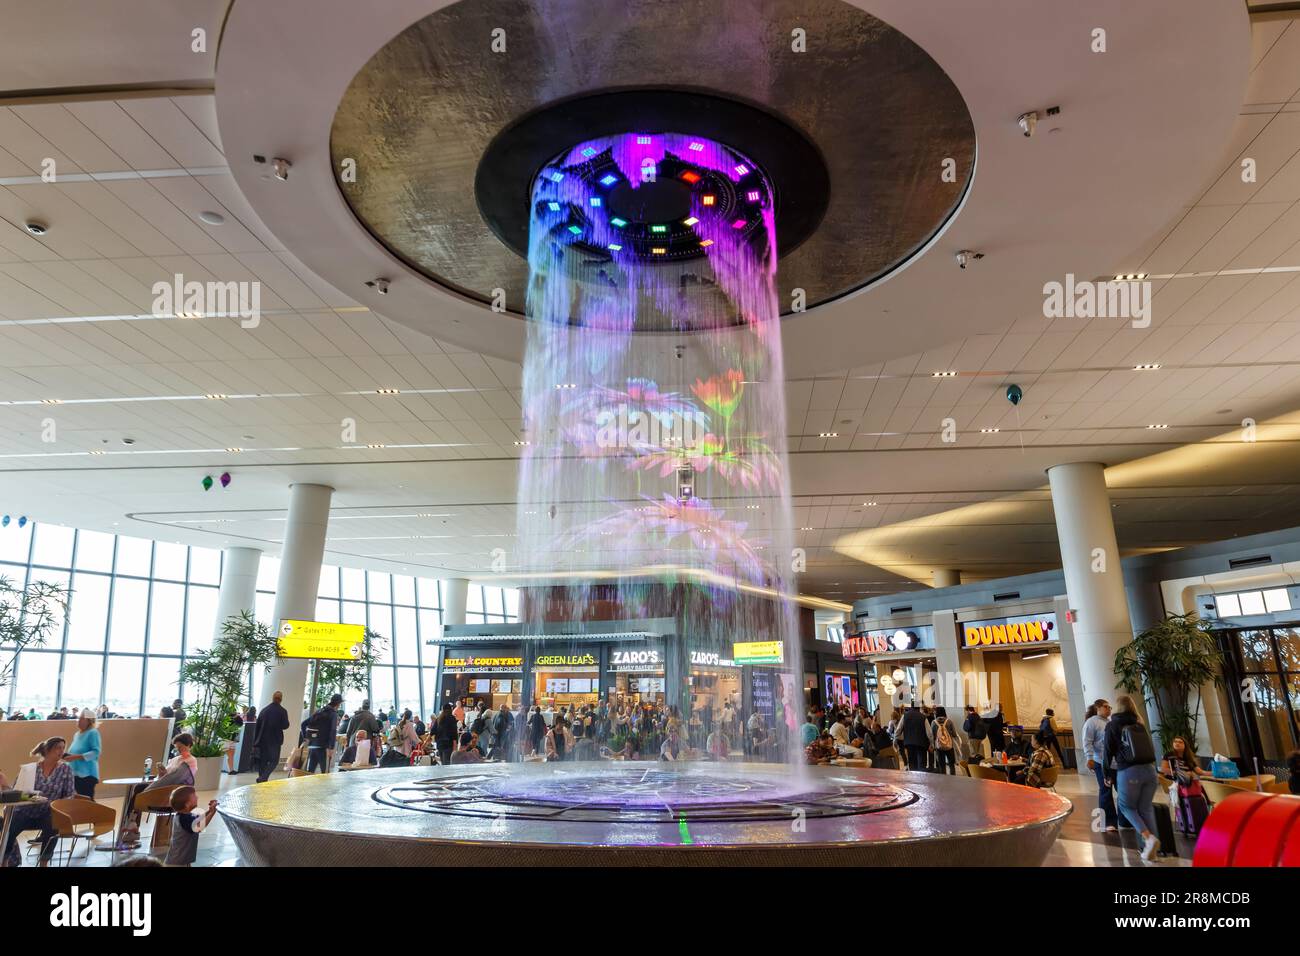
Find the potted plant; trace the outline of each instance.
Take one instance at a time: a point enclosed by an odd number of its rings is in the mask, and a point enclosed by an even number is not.
[[[195,741],[191,751],[198,763],[195,785],[198,790],[215,790],[219,783],[221,766],[228,740],[235,739],[238,728],[232,717],[247,697],[248,679],[252,667],[269,663],[275,658],[277,644],[276,639],[267,626],[256,621],[251,612],[244,610],[222,622],[221,633],[208,651],[200,650],[185,661],[180,673],[179,684],[198,688],[198,695],[187,712],[185,724]]]
[[[308,678],[308,686],[316,689],[310,704],[310,712],[314,714],[335,692],[341,693],[347,690],[369,691],[371,668],[378,663],[378,654],[387,644],[387,638],[366,627],[364,634],[364,641],[360,656],[352,660],[312,660]]]
[[[1221,687],[1223,658],[1216,639],[1208,624],[1190,613],[1171,616],[1138,634],[1134,640],[1116,653],[1114,669],[1120,688],[1132,694],[1139,694],[1153,703],[1158,718],[1154,730],[1164,749],[1168,749],[1174,737],[1183,736],[1191,752],[1196,753],[1202,687],[1208,682]],[[1196,695],[1195,705],[1190,704],[1193,689]]]

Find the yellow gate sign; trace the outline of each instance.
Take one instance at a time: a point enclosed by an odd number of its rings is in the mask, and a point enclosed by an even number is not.
[[[733,660],[735,664],[783,663],[783,641],[778,641],[733,643]]]
[[[282,620],[278,640],[278,656],[285,658],[297,658],[339,660],[355,660],[361,657],[364,647],[365,625],[291,620]]]

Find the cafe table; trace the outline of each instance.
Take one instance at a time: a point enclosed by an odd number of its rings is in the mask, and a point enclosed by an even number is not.
[[[0,854],[7,844],[11,828],[13,811],[17,808],[30,806],[48,802],[47,798],[39,794],[32,794],[27,799],[4,804],[0,804],[0,815],[3,819],[3,824],[0,828]],[[0,855],[0,868],[5,866],[4,858]]]
[[[147,780],[143,777],[133,777],[129,778],[116,778],[100,781],[100,785],[124,786],[124,793],[122,807],[120,811],[118,831],[111,846],[96,846],[96,850],[102,852],[118,852],[123,850],[121,839],[123,830],[131,809],[130,805],[134,786],[139,784],[153,782]]]
[[[1026,765],[1026,761],[1019,759],[1001,763],[983,762],[979,765],[987,769],[992,769],[1006,774],[1008,781],[1011,781],[1015,772],[1023,769]]]

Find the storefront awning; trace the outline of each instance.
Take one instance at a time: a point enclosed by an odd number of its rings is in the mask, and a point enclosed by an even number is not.
[[[676,633],[676,622],[670,618],[627,621],[576,622],[546,622],[540,625],[519,623],[445,625],[441,638],[427,640],[427,644],[500,643],[504,641],[558,641],[579,643],[584,642],[632,641],[664,638]]]

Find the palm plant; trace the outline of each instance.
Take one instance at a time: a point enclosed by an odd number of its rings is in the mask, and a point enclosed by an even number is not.
[[[18,655],[26,648],[43,646],[57,628],[61,628],[70,590],[60,584],[42,581],[34,581],[24,586],[17,585],[9,578],[0,575],[0,650],[6,656],[0,657],[0,687],[5,687],[11,682]]]
[[[1116,653],[1114,669],[1120,687],[1130,693],[1139,693],[1154,703],[1158,721],[1154,730],[1166,748],[1174,737],[1182,736],[1192,752],[1196,752],[1196,732],[1199,719],[1202,687],[1208,683],[1221,686],[1223,659],[1217,641],[1209,625],[1192,613],[1170,616],[1142,632]],[[1196,693],[1195,707],[1190,702],[1193,689]]]
[[[181,668],[179,683],[198,688],[198,696],[187,713],[186,723],[195,740],[192,751],[196,757],[220,756],[224,751],[223,741],[234,738],[236,731],[232,716],[247,695],[249,674],[252,667],[269,663],[276,657],[277,641],[267,626],[257,622],[251,612],[244,610],[222,622],[221,631],[210,650],[198,650]]]
[[[369,691],[370,669],[378,663],[378,652],[388,644],[387,638],[366,627],[361,655],[353,660],[316,660],[311,663],[315,673],[309,675],[309,686],[315,686],[315,692],[310,703],[310,712],[315,713],[333,693],[348,690]]]

